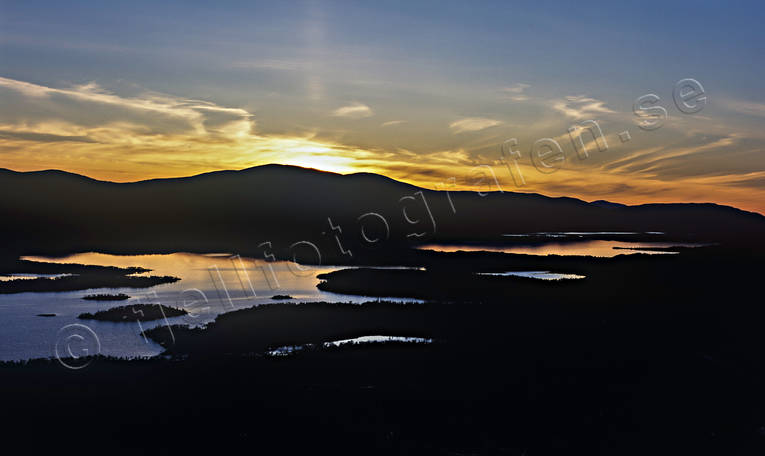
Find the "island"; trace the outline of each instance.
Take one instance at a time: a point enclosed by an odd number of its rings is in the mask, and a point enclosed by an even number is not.
[[[172,317],[182,316],[188,314],[187,310],[156,304],[134,304],[136,305],[122,306],[97,312],[93,314],[89,313],[79,314],[78,319],[117,322],[149,321]]]
[[[292,296],[288,295],[275,295],[270,299],[275,300],[287,300],[294,299]]]
[[[84,296],[82,299],[86,300],[101,301],[117,301],[126,300],[131,297],[123,293],[119,294],[93,294]]]

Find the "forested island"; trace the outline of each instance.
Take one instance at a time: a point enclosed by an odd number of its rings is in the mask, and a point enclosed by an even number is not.
[[[189,313],[185,310],[158,304],[134,304],[136,305],[122,306],[93,313],[84,313],[79,315],[78,318],[84,320],[111,321],[111,322],[136,321],[148,321],[186,315]]]
[[[83,300],[102,301],[117,301],[126,300],[131,297],[123,293],[119,294],[95,294],[87,295],[82,298]]]

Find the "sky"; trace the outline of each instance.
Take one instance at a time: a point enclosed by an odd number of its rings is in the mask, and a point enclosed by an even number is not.
[[[373,172],[429,188],[516,191],[636,204],[654,202],[717,202],[765,214],[765,5],[758,2],[569,2],[335,2],[313,1],[291,2],[0,2],[0,167],[21,171],[60,169],[100,179],[124,182],[280,163],[344,173]]]

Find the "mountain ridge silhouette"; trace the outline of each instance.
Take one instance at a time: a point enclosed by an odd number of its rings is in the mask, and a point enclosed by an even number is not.
[[[765,232],[765,216],[716,203],[653,203],[630,206],[601,200],[589,202],[569,197],[550,197],[538,194],[502,191],[487,192],[431,190],[372,173],[340,174],[295,166],[271,164],[244,169],[215,171],[192,176],[121,183],[102,181],[60,170],[21,172],[0,168],[0,212],[4,219],[0,233],[6,241],[4,250],[15,253],[102,250],[121,252],[204,251],[251,252],[264,242],[271,242],[277,256],[295,242],[311,243],[329,259],[348,259],[353,256],[341,251],[352,249],[361,254],[427,242],[499,242],[502,234],[565,231],[587,231],[662,232],[673,238],[698,241],[759,242]]]

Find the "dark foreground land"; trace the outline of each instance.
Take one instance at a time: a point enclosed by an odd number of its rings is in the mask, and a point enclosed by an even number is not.
[[[9,222],[0,225],[0,235],[13,241],[0,248],[0,273],[78,274],[62,278],[2,282],[0,292],[151,286],[173,278],[136,277],[128,270],[23,262],[17,257],[91,251],[117,253],[234,252],[255,258],[293,259],[304,264],[342,264],[357,267],[324,275],[319,288],[340,293],[418,298],[427,304],[276,304],[228,313],[204,329],[158,327],[145,334],[166,348],[164,356],[150,360],[95,360],[82,370],[69,370],[55,360],[0,365],[3,448],[21,448],[27,453],[173,454],[355,455],[720,455],[765,455],[765,311],[762,306],[762,266],[765,259],[765,217],[714,204],[652,204],[633,206],[509,192],[434,192],[372,174],[339,175],[286,166],[264,166],[247,170],[125,184],[107,183],[57,171],[22,173],[0,170],[0,211]],[[441,254],[409,248],[418,243],[515,242],[521,234],[533,242],[547,242],[543,233],[556,232],[636,232],[641,241],[684,241],[719,245],[685,250],[679,255],[641,255],[594,259],[471,252]],[[327,349],[322,342],[372,335],[432,338],[432,344],[358,345]],[[586,279],[556,282],[475,274],[513,270],[569,273],[585,275]],[[268,357],[263,354],[283,345],[313,346],[292,356]],[[423,269],[372,269],[369,265],[418,267]]]
[[[434,262],[428,270],[355,270],[329,276],[324,286],[371,292],[379,287],[432,300],[425,304],[275,304],[226,314],[204,329],[158,327],[147,334],[167,347],[165,358],[141,361],[94,360],[88,367],[73,372],[50,360],[0,367],[0,389],[4,393],[5,441],[23,444],[31,450],[41,446],[87,453],[134,454],[138,452],[189,454],[226,454],[236,450],[247,454],[574,455],[765,455],[765,314],[761,301],[762,251],[711,247],[688,250],[677,256],[638,256],[591,260],[564,258],[530,258],[498,254],[425,254]],[[276,346],[320,342],[376,334],[433,338],[434,344],[389,344],[312,350],[274,359],[261,355]],[[585,280],[551,283],[519,278],[474,276],[471,272],[488,266],[497,271],[520,267],[519,262],[587,275]]]

